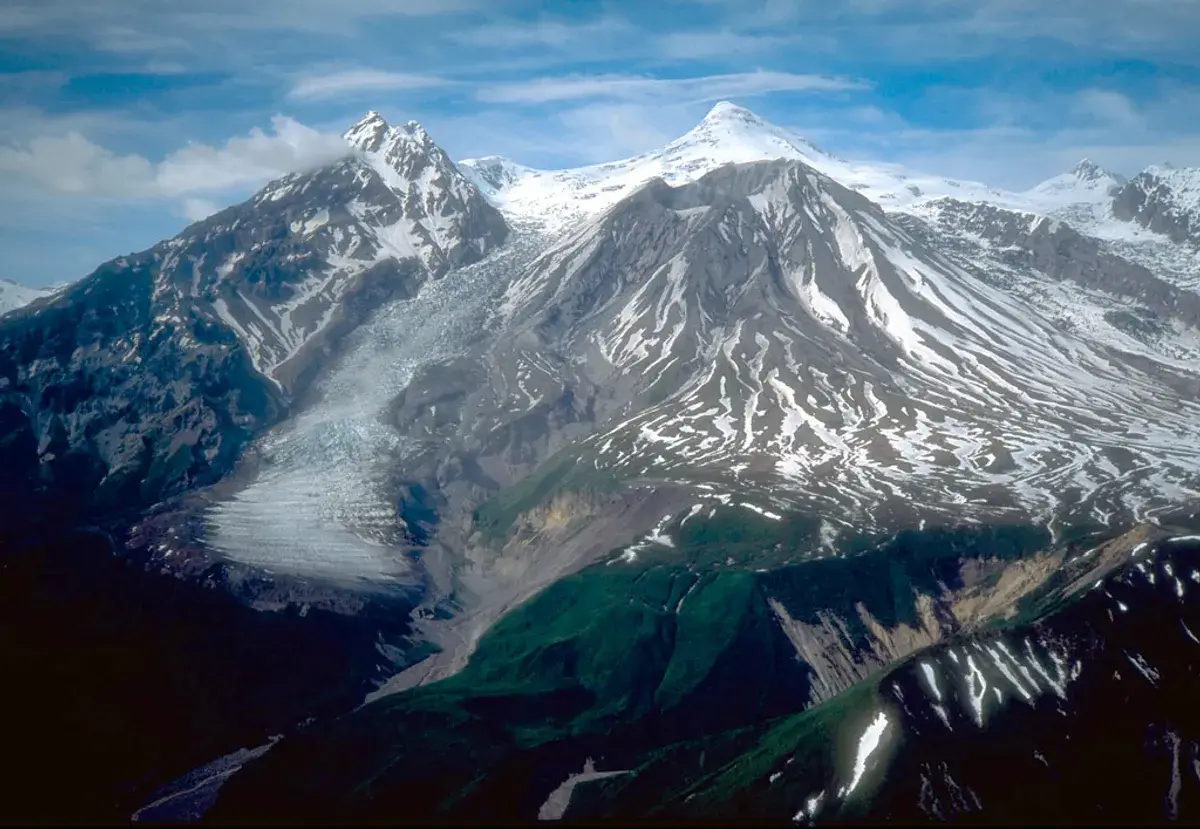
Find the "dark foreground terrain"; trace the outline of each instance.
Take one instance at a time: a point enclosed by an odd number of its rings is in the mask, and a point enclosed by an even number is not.
[[[236,601],[226,590],[147,571],[131,559],[116,555],[105,534],[77,532],[6,551],[0,562],[0,658],[5,679],[0,688],[0,727],[9,763],[3,777],[3,823],[124,822],[165,783],[216,757],[267,743],[270,736],[288,733],[307,718],[329,716],[353,708],[372,687],[384,660],[375,647],[380,629],[403,630],[409,607],[399,598],[356,617],[294,607],[278,612],[259,612]]]

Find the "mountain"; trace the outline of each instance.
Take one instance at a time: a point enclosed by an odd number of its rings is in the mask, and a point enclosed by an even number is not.
[[[1116,501],[1105,496],[1104,477],[1144,451],[1156,472],[1189,481],[1195,469],[1175,451],[1167,461],[1155,448],[1159,437],[1138,438],[1134,418],[1178,430],[1193,419],[1197,375],[1175,356],[1200,318],[1200,298],[1159,282],[1147,271],[1109,254],[1063,226],[1031,217],[999,233],[995,244],[1015,249],[999,269],[959,254],[924,223],[897,220],[863,197],[802,163],[778,161],[720,167],[691,184],[674,187],[654,180],[549,249],[510,282],[494,313],[494,336],[448,378],[441,370],[418,376],[397,399],[394,422],[414,436],[449,442],[485,470],[522,464],[498,438],[502,425],[520,418],[527,437],[517,448],[528,457],[530,428],[561,452],[553,460],[622,480],[653,479],[665,488],[709,487],[702,501],[736,495],[769,511],[803,502],[839,517],[828,522],[890,532],[911,521],[1024,514],[1139,517],[1162,482],[1141,484],[1130,466]],[[1165,321],[1162,340],[1140,336],[1116,312],[1130,305]],[[1081,323],[1070,327],[1048,315],[1041,294],[1066,296]],[[1062,493],[1077,485],[1078,502],[1064,505]],[[434,387],[438,393],[435,420],[427,415]],[[985,218],[991,228],[1003,228],[1004,214]]]
[[[50,289],[30,288],[5,279],[0,279],[0,316],[31,303],[36,300],[49,296],[54,292]]]
[[[1064,207],[1074,204],[1102,202],[1108,201],[1128,182],[1124,177],[1104,169],[1090,160],[1085,158],[1067,173],[1049,179],[1038,185],[1026,194],[1033,201],[1038,201],[1050,207]]]
[[[1194,539],[1176,538],[1139,554],[1139,560],[1095,585],[1077,603],[1042,620],[1039,625],[969,642],[961,649],[944,646],[888,675],[880,685],[893,712],[892,733],[884,736],[874,792],[863,789],[864,803],[848,804],[853,811],[892,821],[955,821],[1088,823],[1196,821],[1200,803],[1200,724],[1190,700],[1195,692],[1200,644],[1197,640],[1200,549]],[[1139,759],[1113,786],[1096,785],[1131,756]]]
[[[972,642],[993,647],[996,630],[1053,624],[1139,551],[1194,529],[1200,454],[1188,439],[1200,417],[1200,297],[1162,256],[1186,246],[1113,216],[1142,247],[1126,248],[1073,216],[1105,216],[1127,184],[1089,164],[1025,195],[839,158],[733,104],[722,103],[681,139],[632,159],[568,171],[540,171],[494,157],[454,164],[416,122],[393,128],[373,111],[345,133],[348,156],[322,169],[286,177],[146,252],[118,259],[69,289],[0,322],[0,461],[19,475],[5,479],[6,532],[29,539],[86,521],[104,529],[122,566],[225,595],[260,613],[323,619],[274,640],[246,616],[226,634],[263,643],[347,641],[352,677],[307,678],[283,726],[260,705],[246,724],[204,744],[216,758],[172,783],[148,773],[131,786],[155,820],[213,800],[218,820],[534,819],[539,813],[626,818],[754,813],[761,780],[784,772],[786,750],[802,747],[804,776],[765,815],[790,820],[819,787],[830,815],[849,803],[842,723],[885,740],[895,709],[877,722],[884,676],[904,685],[905,659]],[[103,607],[120,633],[156,623],[115,602]],[[171,661],[155,677],[176,701],[190,688]],[[165,651],[193,646],[180,627],[163,623]],[[1032,658],[1045,668],[1063,648],[1038,638]],[[274,743],[230,744],[271,727]],[[251,671],[268,702],[282,686]],[[105,699],[134,699],[106,676]],[[66,647],[50,639],[21,665]],[[207,671],[234,670],[214,650]],[[179,612],[207,613],[190,595]],[[367,703],[350,713],[347,693]]]
[[[410,821],[521,822],[556,816],[587,823],[901,821],[907,823],[979,818],[992,822],[1184,819],[1196,809],[1191,765],[1200,726],[1194,714],[1199,546],[1146,526],[1094,545],[1040,549],[1046,538],[1019,530],[912,533],[859,555],[763,569],[702,567],[706,553],[767,554],[774,537],[761,528],[735,536],[729,514],[671,533],[678,546],[641,565],[599,566],[555,585],[493,629],[462,673],[304,730],[230,780],[210,817],[216,822],[313,819],[373,822],[401,812]]]
[[[144,252],[119,258],[53,295],[5,316],[0,324],[0,590],[4,597],[0,657],[21,680],[6,686],[2,723],[9,746],[25,758],[0,811],[9,820],[105,823],[127,820],[138,807],[166,797],[160,786],[213,758],[264,745],[307,719],[346,711],[383,680],[425,652],[411,638],[409,614],[421,596],[399,589],[365,595],[324,583],[297,583],[213,557],[187,555],[181,527],[203,526],[203,509],[184,514],[174,508],[196,489],[201,500],[238,481],[230,472],[250,440],[304,405],[305,391],[348,334],[386,301],[414,295],[423,284],[491,253],[507,236],[506,224],[417,125],[393,128],[371,115],[347,133],[347,157],[325,168],[276,180],[245,203],[227,209]],[[182,789],[202,801],[206,788],[193,777]],[[218,785],[236,764],[210,775]]]
[[[373,113],[347,132],[347,158],[321,169],[279,179],[244,203],[220,212],[147,251],[118,258],[38,306],[9,315],[0,331],[0,418],[4,425],[4,454],[14,495],[6,506],[23,519],[122,506],[135,507],[216,478],[229,469],[250,437],[280,418],[315,375],[339,339],[385,300],[413,295],[423,282],[484,256],[505,239],[507,225],[418,125],[392,128]]]
[[[596,216],[655,177],[673,185],[691,182],[725,164],[781,159],[800,161],[886,207],[905,208],[939,196],[955,195],[1006,200],[1014,197],[981,184],[910,173],[897,165],[848,162],[819,148],[792,131],[771,124],[744,108],[725,101],[716,104],[696,128],[660,149],[627,159],[569,170],[540,171],[498,157],[464,160],[460,167],[505,214],[558,229],[589,216]]]
[[[1194,770],[1200,727],[1189,698],[1196,688],[1198,604],[1197,539],[1179,538],[1140,543],[1102,578],[1060,592],[1059,604],[1032,623],[1009,625],[957,638],[927,650],[855,687],[844,697],[774,723],[756,736],[755,749],[697,770],[685,761],[699,746],[653,756],[648,764],[584,789],[566,810],[566,817],[593,822],[604,818],[789,822],[946,823],[1152,823],[1195,820],[1200,781]],[[659,797],[651,806],[647,789],[659,786]]]
[[[1151,166],[1128,182],[1114,195],[1113,212],[1118,219],[1133,222],[1151,231],[1165,235],[1175,242],[1200,246],[1200,168],[1175,168],[1167,166]]]
[[[907,170],[902,165],[845,160],[819,148],[793,131],[769,123],[745,108],[720,101],[695,129],[660,149],[622,160],[579,168],[554,171],[537,170],[497,156],[462,161],[460,168],[511,221],[528,222],[555,232],[603,211],[656,176],[673,185],[690,182],[724,164],[779,159],[800,161],[891,211],[924,215],[945,198],[1057,219],[1085,234],[1103,240],[1110,249],[1184,288],[1193,288],[1200,255],[1195,246],[1179,246],[1186,220],[1196,191],[1194,174],[1184,170],[1151,186],[1156,174],[1149,171],[1140,179],[1157,191],[1156,206],[1137,208],[1147,197],[1134,195],[1139,186],[1085,158],[1066,173],[1051,178],[1024,193]],[[1155,228],[1175,227],[1174,238],[1149,227],[1151,212]],[[1139,210],[1143,218],[1134,222],[1134,213]]]

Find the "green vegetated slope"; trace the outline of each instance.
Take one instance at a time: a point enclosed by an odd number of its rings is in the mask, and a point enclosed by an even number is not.
[[[532,819],[549,793],[591,755],[603,770],[630,769],[639,773],[588,785],[599,812],[635,816],[671,805],[670,791],[684,798],[693,781],[719,774],[706,791],[730,793],[720,804],[706,794],[707,808],[742,813],[734,793],[781,753],[808,744],[811,756],[795,770],[822,774],[833,761],[834,731],[846,727],[862,731],[851,711],[870,695],[870,683],[806,713],[812,675],[776,621],[768,599],[777,599],[797,620],[814,619],[820,610],[844,614],[853,629],[857,602],[885,625],[916,618],[914,590],[933,591],[940,581],[953,588],[962,556],[1017,557],[1043,546],[1040,532],[1018,527],[909,533],[856,557],[831,557],[760,571],[725,564],[797,555],[794,523],[772,521],[733,507],[686,523],[675,533],[675,546],[650,549],[631,562],[612,560],[561,580],[506,616],[481,641],[466,669],[449,679],[380,701],[287,740],[231,780],[212,818],[313,820]]]

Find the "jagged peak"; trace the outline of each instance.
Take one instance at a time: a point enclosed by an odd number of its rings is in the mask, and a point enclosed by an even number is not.
[[[404,124],[404,130],[409,134],[420,139],[425,140],[429,139],[429,135],[422,125],[417,120],[410,120]]]
[[[1070,172],[1079,178],[1084,179],[1095,179],[1111,175],[1106,170],[1085,156],[1074,166]]]
[[[1127,180],[1124,176],[1105,168],[1085,156],[1066,174],[1073,177],[1078,181],[1091,184],[1100,184],[1107,183],[1109,187],[1114,183],[1118,185],[1124,184]]]
[[[1158,178],[1183,178],[1200,177],[1200,167],[1181,167],[1168,161],[1164,161],[1147,166],[1140,175]]]
[[[371,110],[359,121],[343,134],[343,138],[357,149],[367,151],[377,149],[391,128],[387,122],[378,111]]]
[[[378,111],[371,110],[358,122],[343,134],[343,138],[360,152],[374,153],[378,152],[390,155],[397,153],[405,154],[413,150],[437,159],[444,155],[436,143],[418,121],[410,120],[400,126],[391,126]]]

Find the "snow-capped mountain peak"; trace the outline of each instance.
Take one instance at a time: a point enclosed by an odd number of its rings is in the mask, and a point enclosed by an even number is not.
[[[688,183],[726,164],[782,159],[801,162],[890,209],[906,210],[944,196],[983,202],[1011,203],[1021,200],[1015,195],[980,184],[912,173],[895,164],[850,162],[826,151],[791,130],[772,124],[748,109],[722,100],[691,130],[665,146],[625,159],[566,170],[547,171],[530,168],[505,159],[492,157],[462,161],[459,166],[492,203],[512,218],[531,220],[553,230],[567,227],[582,219],[602,213],[637,188],[658,177],[673,187]]]
[[[793,158],[801,160],[811,160],[819,158],[836,158],[800,136],[768,122],[748,109],[727,101],[721,101],[716,104],[695,128],[668,146],[672,147],[700,143],[719,147],[733,155],[742,155],[750,151],[757,156],[751,160],[776,158]]]
[[[1124,178],[1109,171],[1085,157],[1073,167],[1070,173],[1081,181],[1102,181],[1109,179],[1123,183]]]
[[[763,120],[746,108],[726,100],[716,102],[705,117],[704,122],[710,122],[731,119],[760,124],[766,124]]]
[[[1069,171],[1042,182],[1026,193],[1034,209],[1040,212],[1052,212],[1080,204],[1096,204],[1107,201],[1125,183],[1126,179],[1103,168],[1085,157]]]
[[[501,156],[488,156],[459,163],[459,170],[493,203],[502,202],[504,192],[515,185],[525,176],[539,172]]]
[[[379,112],[371,110],[361,120],[344,133],[343,138],[356,149],[363,151],[377,151],[391,128]]]

